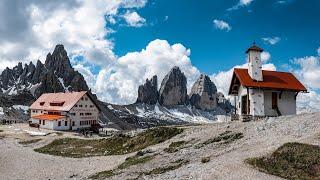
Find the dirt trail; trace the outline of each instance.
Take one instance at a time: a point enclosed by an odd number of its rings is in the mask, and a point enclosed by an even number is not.
[[[302,142],[313,144],[320,145],[319,137],[320,127],[320,113],[312,113],[302,115],[281,117],[245,123],[239,122],[228,122],[195,126],[186,126],[183,133],[163,143],[152,146],[148,148],[153,150],[158,155],[152,160],[143,164],[135,165],[124,169],[122,173],[111,178],[112,179],[126,179],[130,178],[147,179],[257,179],[280,179],[280,178],[262,173],[252,168],[243,162],[247,158],[261,156],[271,152],[286,142]],[[115,156],[84,158],[77,159],[53,156],[34,152],[32,148],[41,146],[58,137],[42,137],[46,139],[32,145],[24,146],[19,143],[15,136],[21,139],[29,136],[10,132],[6,130],[0,133],[0,135],[7,132],[8,136],[0,140],[0,146],[1,150],[0,159],[0,179],[69,179],[70,177],[74,179],[84,179],[88,176],[104,170],[109,170],[124,162],[125,158],[132,155]],[[227,130],[233,132],[242,132],[244,137],[229,143],[211,143],[196,149],[196,145],[218,136]],[[161,174],[148,175],[144,175],[140,172],[146,172],[156,168],[166,166],[179,159],[189,160],[189,163],[177,169],[165,172]],[[178,141],[187,141],[187,146],[174,153],[168,153],[162,150],[168,147],[170,143]],[[201,162],[201,157],[210,157],[210,161],[206,163]]]

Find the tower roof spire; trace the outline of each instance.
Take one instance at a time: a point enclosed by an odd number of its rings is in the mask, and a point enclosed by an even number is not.
[[[254,41],[252,46],[247,49],[246,53],[248,53],[250,51],[254,51],[263,52],[263,49],[257,46],[255,41]]]

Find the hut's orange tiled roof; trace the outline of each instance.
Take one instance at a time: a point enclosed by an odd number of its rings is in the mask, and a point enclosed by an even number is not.
[[[287,72],[270,71],[264,70],[262,71],[263,77],[263,81],[254,81],[250,76],[248,73],[248,69],[244,69],[236,68],[234,70],[233,78],[231,79],[237,78],[240,82],[240,84],[246,87],[260,88],[269,89],[285,90],[298,91],[296,92],[302,91],[306,92],[307,90],[303,84],[291,73]],[[231,93],[231,88],[233,84],[231,84],[229,92],[230,95]]]
[[[30,109],[46,110],[55,111],[69,111],[87,92],[85,91],[81,91],[79,92],[59,93],[46,93],[41,95],[30,107]]]
[[[65,118],[65,116],[59,115],[55,115],[42,114],[40,115],[36,115],[31,117],[35,119],[48,120],[55,120]]]

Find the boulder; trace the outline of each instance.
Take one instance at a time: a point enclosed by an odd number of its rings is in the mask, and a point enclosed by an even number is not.
[[[190,104],[195,107],[202,110],[212,110],[216,108],[217,106],[217,89],[215,85],[210,79],[207,75],[201,74],[197,81],[196,81],[192,87],[189,97],[190,97]]]
[[[159,103],[164,106],[168,106],[183,105],[188,104],[187,85],[187,80],[185,76],[178,67],[174,66],[170,71],[165,77],[162,82],[161,85],[159,93]]]
[[[157,88],[158,84],[157,81],[157,77],[155,74],[150,80],[148,79],[147,78],[145,84],[139,86],[138,91],[138,97],[136,103],[144,103],[152,105],[157,103],[158,99],[158,93]]]

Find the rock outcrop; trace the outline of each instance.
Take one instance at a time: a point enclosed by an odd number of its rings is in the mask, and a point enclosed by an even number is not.
[[[165,77],[162,82],[161,85],[159,93],[159,103],[164,106],[184,105],[188,103],[187,86],[187,80],[185,76],[178,67],[174,66],[170,71]]]
[[[24,103],[26,105],[30,105],[33,95],[33,100],[40,96],[41,94],[51,92],[79,91],[84,90],[88,91],[89,89],[82,75],[78,72],[73,69],[71,65],[65,49],[63,45],[57,45],[54,50],[52,54],[50,53],[46,56],[45,65],[38,60],[35,66],[31,61],[29,64],[18,63],[18,65],[11,69],[7,68],[1,73],[0,78],[0,93],[1,93],[11,99],[21,99],[21,97],[27,96],[29,100]],[[16,102],[20,104],[22,103]]]
[[[156,75],[151,78],[153,79],[146,79],[146,83],[142,85],[139,86],[138,91],[138,97],[136,103],[144,103],[152,105],[157,103],[158,99],[158,92],[157,88],[158,84],[157,81],[157,77]]]
[[[224,93],[218,92],[217,94],[218,106],[222,109],[226,111],[226,113],[229,113],[234,110],[234,106],[232,105],[228,99],[226,99],[224,95],[222,94]]]
[[[212,110],[216,108],[217,106],[217,89],[215,85],[210,79],[207,75],[201,74],[199,78],[194,84],[191,89],[191,92],[189,96],[190,98],[190,104],[195,107],[202,110]]]

